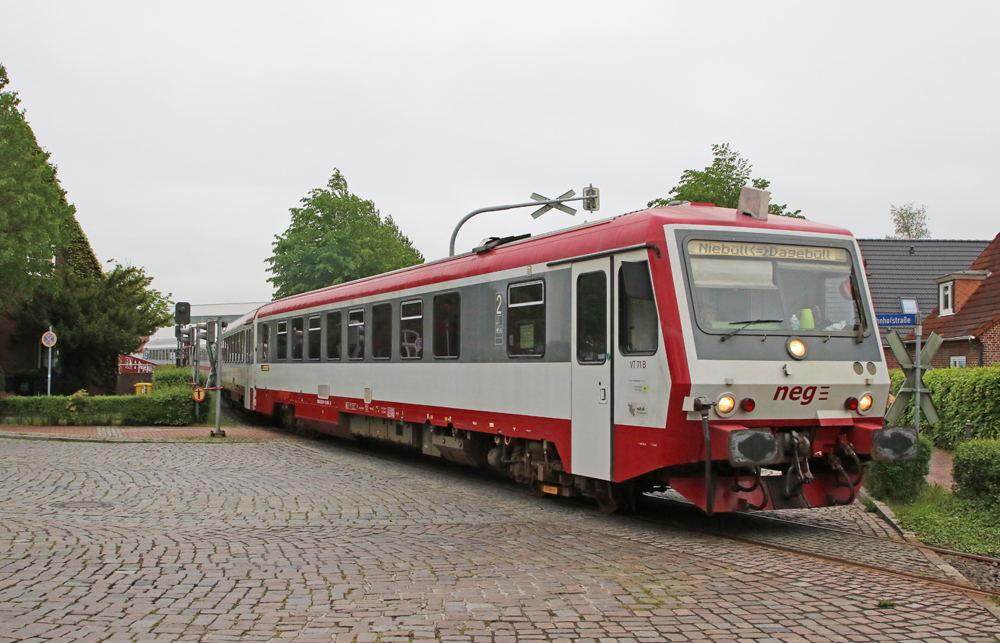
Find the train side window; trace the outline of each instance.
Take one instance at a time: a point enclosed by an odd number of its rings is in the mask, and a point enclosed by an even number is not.
[[[373,335],[372,348],[372,355],[374,359],[383,360],[390,359],[392,354],[392,307],[391,303],[385,303],[372,306]]]
[[[341,343],[342,339],[341,324],[341,311],[327,313],[327,360],[341,360]]]
[[[269,360],[269,323],[264,322],[259,325],[259,331],[261,338],[261,362],[266,364]]]
[[[579,275],[577,282],[576,338],[577,359],[580,364],[604,364],[607,358],[607,278],[605,272],[599,271]]]
[[[618,275],[619,291],[619,347],[622,355],[650,355],[656,352],[658,345],[658,318],[650,275],[648,261],[639,262],[622,262]]]
[[[451,359],[459,357],[460,347],[461,302],[459,293],[455,292],[434,296],[433,301],[433,343],[434,357],[439,358]]]
[[[309,360],[319,360],[321,352],[321,324],[322,320],[321,316],[318,315],[309,317],[308,322],[308,336],[307,355]]]
[[[279,321],[277,324],[276,336],[277,342],[277,360],[285,360],[287,357],[288,342],[287,321]]]
[[[422,358],[423,335],[422,300],[402,302],[400,309],[400,355],[402,359],[418,359]]]
[[[544,283],[540,281],[521,283],[508,286],[508,311],[507,354],[511,357],[542,357],[545,351],[546,313],[544,294]]]
[[[352,360],[360,360],[364,359],[365,340],[364,309],[350,310],[348,316],[348,358]]]
[[[295,360],[300,360],[303,358],[304,336],[304,318],[300,317],[296,317],[291,320],[291,357]]]

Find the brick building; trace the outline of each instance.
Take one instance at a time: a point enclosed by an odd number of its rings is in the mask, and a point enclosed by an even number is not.
[[[916,299],[924,315],[938,307],[939,289],[936,279],[943,275],[965,270],[973,263],[990,243],[988,240],[917,240],[895,239],[858,239],[876,314],[897,314],[902,312],[900,299]],[[888,346],[886,336],[891,328],[879,328],[887,361],[891,368],[899,368]],[[913,327],[896,329],[901,337],[913,332]]]
[[[935,332],[945,340],[932,362],[933,368],[944,368],[952,366],[984,366],[1000,364],[1000,233],[966,269],[943,274],[934,279],[938,295],[937,308],[925,318],[922,328],[923,338]],[[908,346],[916,339],[912,332],[906,339]]]

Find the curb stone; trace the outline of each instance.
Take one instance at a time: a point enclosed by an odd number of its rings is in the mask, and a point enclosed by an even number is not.
[[[911,531],[905,530],[899,523],[893,511],[885,504],[871,497],[864,489],[859,489],[858,498],[862,503],[866,504],[870,501],[876,508],[875,513],[892,526],[905,541],[916,546],[927,557],[929,561],[940,569],[943,573],[961,583],[974,588],[979,587],[971,582],[955,568],[941,558],[936,552],[926,549],[923,542]],[[985,597],[970,595],[977,602],[1000,619],[1000,606]]]

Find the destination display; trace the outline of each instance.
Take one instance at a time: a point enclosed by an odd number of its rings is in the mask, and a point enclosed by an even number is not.
[[[844,263],[848,261],[848,254],[846,249],[840,248],[818,247],[742,242],[734,242],[711,240],[690,240],[688,244],[688,255],[723,257],[774,259],[809,261],[836,262]]]

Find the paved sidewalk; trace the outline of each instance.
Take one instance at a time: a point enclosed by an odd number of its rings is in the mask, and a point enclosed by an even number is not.
[[[930,472],[926,480],[931,484],[936,484],[948,489],[952,489],[953,481],[952,477],[953,459],[951,454],[940,449],[934,448],[931,459],[930,466]]]

